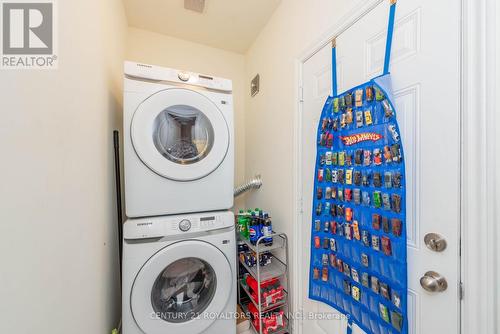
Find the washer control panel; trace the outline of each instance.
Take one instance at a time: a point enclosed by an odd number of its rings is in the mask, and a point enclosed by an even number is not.
[[[217,226],[220,225],[220,221],[218,218],[220,217],[212,216],[208,216],[204,217],[201,217],[200,220],[200,228],[206,230],[212,229]]]
[[[209,231],[234,226],[234,216],[232,212],[228,211],[216,212],[196,214],[191,214],[162,217],[155,217],[135,219],[129,219],[124,225],[124,239],[137,239],[158,238],[170,236],[182,235],[186,233],[192,233]]]

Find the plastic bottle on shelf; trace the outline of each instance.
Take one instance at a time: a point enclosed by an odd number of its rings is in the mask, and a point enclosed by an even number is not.
[[[264,235],[264,229],[263,231],[264,223],[264,214],[262,209],[259,209],[258,214],[259,221],[260,225],[261,233],[261,237],[265,236]],[[263,241],[260,243],[263,244]]]
[[[249,238],[248,221],[248,214],[246,213],[242,210],[239,211],[238,220],[238,227],[241,239],[247,239]]]
[[[273,232],[272,227],[272,223],[271,216],[270,218],[267,212],[263,216],[262,231],[262,235],[265,237],[263,241],[265,245],[270,246],[273,244],[273,239],[272,234]]]
[[[262,218],[261,209],[257,208],[255,208],[255,214],[259,220],[260,223],[262,223]]]
[[[246,212],[244,216],[245,217],[244,222],[246,230],[246,239],[249,239],[249,228],[251,220],[251,214],[248,212]]]
[[[261,226],[259,218],[256,216],[255,212],[252,212],[251,215],[249,225],[249,239],[251,243],[255,245],[261,236]]]
[[[241,236],[242,230],[242,226],[241,221],[243,214],[243,210],[240,209],[238,214],[236,218],[237,220],[236,219],[237,225],[237,230],[240,234]]]

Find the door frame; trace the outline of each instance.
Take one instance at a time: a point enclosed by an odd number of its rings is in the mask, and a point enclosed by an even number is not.
[[[493,333],[498,325],[495,318],[496,307],[500,307],[500,290],[495,282],[500,278],[500,247],[496,241],[500,239],[500,228],[495,227],[495,184],[498,184],[500,174],[495,167],[495,148],[500,146],[500,136],[495,137],[495,102],[497,97],[495,87],[496,74],[495,70],[496,38],[496,11],[495,0],[461,0],[461,105],[460,109],[461,129],[461,164],[460,168],[461,180],[460,212],[461,250],[460,269],[462,298],[460,307],[461,334]],[[292,293],[293,309],[295,313],[302,311],[304,296],[302,292],[303,287],[302,270],[309,270],[302,265],[300,248],[303,243],[301,228],[303,216],[302,172],[301,163],[302,159],[303,67],[306,61],[331,42],[334,37],[361,18],[385,0],[359,0],[345,16],[327,30],[295,59],[296,108],[294,114],[294,133],[293,156],[294,160],[293,197],[294,220],[293,225],[293,250]],[[299,317],[295,317],[292,324],[295,334],[302,334]]]

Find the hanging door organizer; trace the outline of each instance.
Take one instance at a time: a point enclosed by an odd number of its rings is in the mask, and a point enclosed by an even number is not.
[[[367,333],[382,334],[408,333],[407,306],[407,264],[404,154],[391,93],[389,67],[396,3],[391,4],[384,71],[383,75],[341,94],[337,94],[335,41],[332,50],[333,96],[328,98],[323,108],[318,131],[312,222],[309,297],[330,305],[348,316],[347,333],[351,333],[353,321]]]

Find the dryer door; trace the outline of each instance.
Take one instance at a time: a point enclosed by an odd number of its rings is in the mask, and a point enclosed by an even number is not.
[[[201,241],[188,240],[175,243],[164,248],[151,257],[140,270],[133,284],[131,294],[131,310],[136,323],[144,333],[153,334],[175,333],[180,334],[194,334],[201,333],[212,324],[224,309],[228,302],[234,283],[233,274],[230,264],[224,254],[216,247],[208,243]]]
[[[180,88],[164,89],[154,94],[141,103],[135,112],[132,120],[130,132],[134,149],[143,163],[156,173],[166,178],[179,181],[189,181],[202,178],[213,172],[221,164],[225,157],[229,146],[229,129],[223,114],[215,104],[205,96],[195,91]]]

